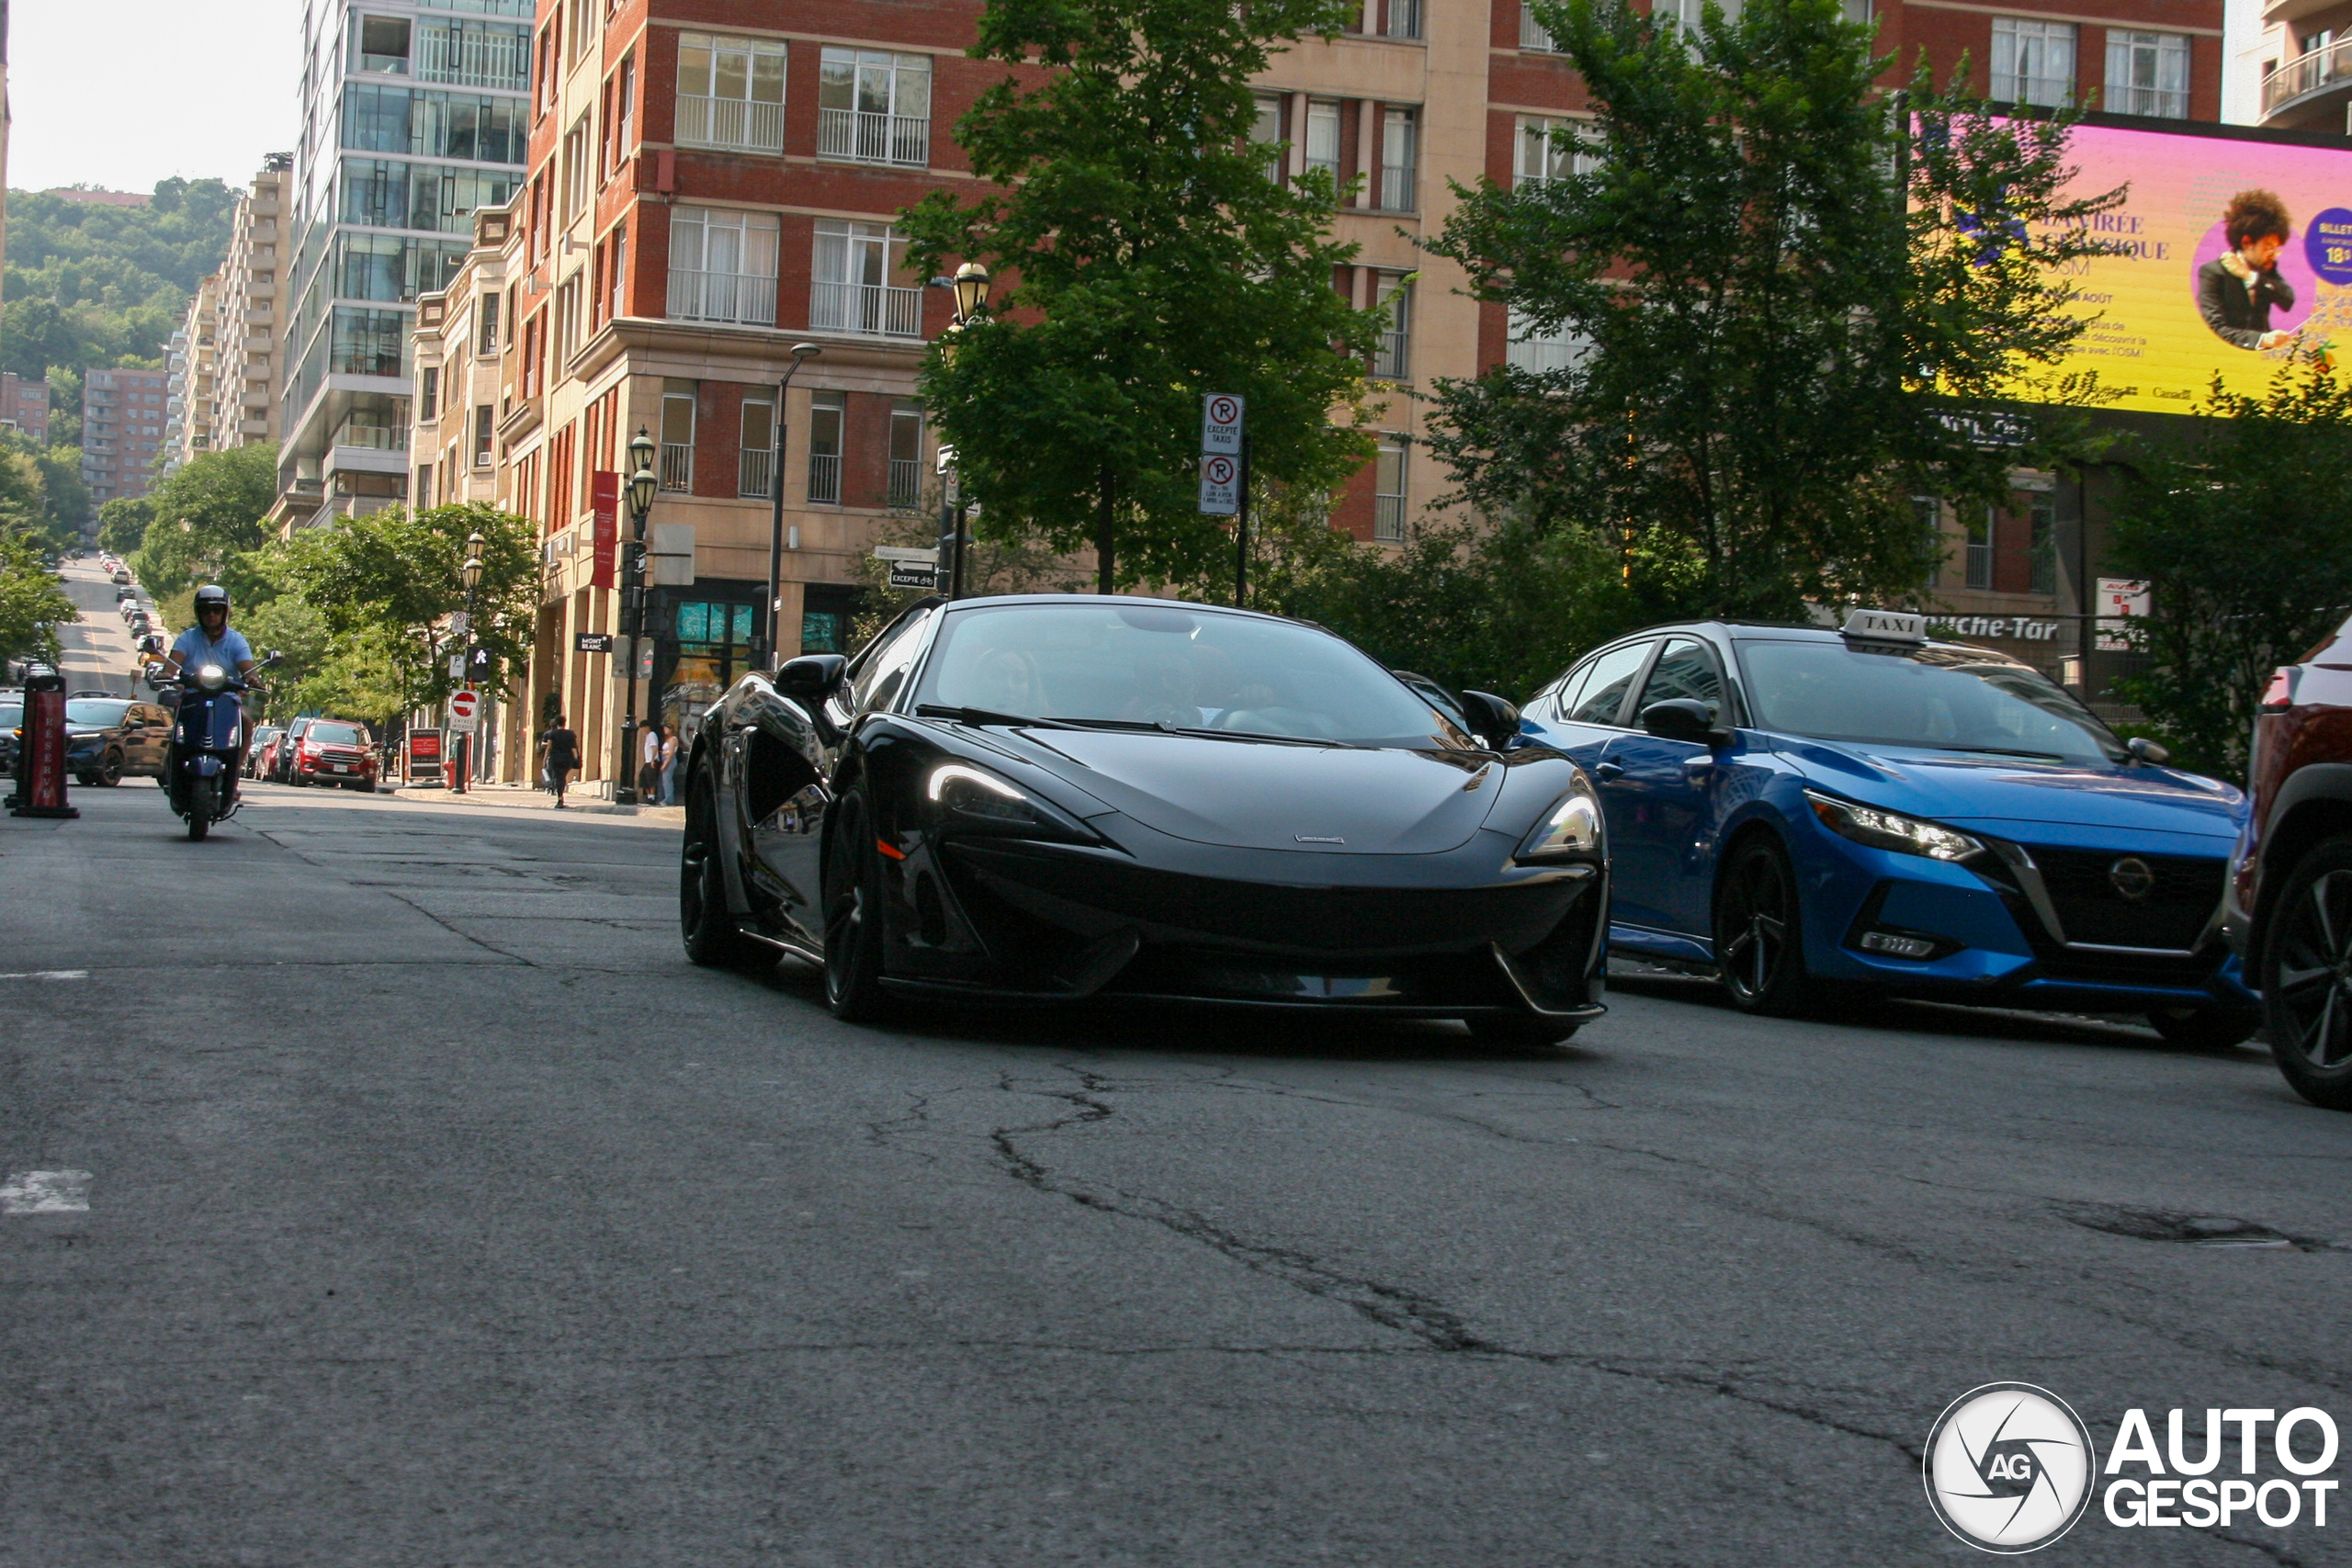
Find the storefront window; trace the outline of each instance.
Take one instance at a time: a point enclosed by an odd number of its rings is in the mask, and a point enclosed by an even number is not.
[[[663,721],[675,727],[681,737],[692,737],[702,714],[718,702],[734,680],[749,668],[755,609],[752,604],[700,601],[677,603],[671,625],[675,639],[673,656],[666,678],[662,681],[661,714]]]

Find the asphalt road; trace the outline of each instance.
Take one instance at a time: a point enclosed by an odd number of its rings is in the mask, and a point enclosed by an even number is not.
[[[134,640],[120,616],[113,582],[93,556],[60,564],[63,588],[81,614],[80,620],[59,628],[62,651],[62,669],[70,690],[108,690],[123,695],[144,694],[137,690],[138,658]],[[153,601],[141,587],[141,600],[153,613]],[[166,644],[183,627],[164,630]]]
[[[187,844],[152,784],[74,793],[81,820],[0,825],[0,1563],[9,1568],[1158,1564],[1492,1568],[1559,1564],[1881,1564],[1980,1560],[1930,1517],[1919,1474],[1929,1424],[1963,1390],[1997,1379],[2044,1384],[2082,1412],[2105,1452],[2124,1408],[2318,1405],[2348,1425],[2352,1120],[2294,1100],[2259,1049],[2184,1055],[2132,1027],[1895,1005],[1852,1024],[1747,1021],[1686,980],[1621,980],[1611,1015],[1562,1049],[1495,1051],[1449,1025],[1310,1027],[1202,1016],[938,1019],[888,1032],[835,1024],[797,969],[751,978],[687,966],[672,926],[675,829],[638,819],[270,788],[205,845]],[[2040,1561],[2109,1564],[2352,1562],[2342,1496],[2327,1528],[2120,1530],[2093,1512]],[[2164,1239],[2171,1214],[2256,1223],[2288,1244],[2226,1248]]]

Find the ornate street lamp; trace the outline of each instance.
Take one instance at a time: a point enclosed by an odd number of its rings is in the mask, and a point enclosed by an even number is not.
[[[659,450],[643,425],[627,447],[634,468],[626,486],[631,519],[631,539],[623,548],[620,648],[615,657],[625,658],[625,718],[619,731],[619,756],[613,797],[616,804],[638,804],[635,779],[639,649],[644,628],[644,590],[642,577],[648,516],[661,485],[654,464]]]
[[[987,269],[976,261],[966,261],[949,281],[954,301],[951,332],[960,333],[985,315],[991,278]],[[953,480],[956,495],[952,506],[944,504],[946,514],[943,519],[942,542],[948,551],[947,597],[952,601],[962,596],[965,573],[967,505],[958,477]]]
[[[779,381],[773,412],[774,440],[769,484],[772,500],[772,531],[766,603],[760,623],[763,631],[752,652],[753,667],[770,672],[782,662],[778,648],[780,628],[781,566],[785,535],[784,510],[784,480],[787,431],[786,397],[790,382],[801,365],[823,353],[821,344],[803,342],[790,348],[791,360]]]
[[[474,690],[471,642],[480,636],[476,624],[478,587],[483,571],[481,553],[487,542],[485,536],[477,530],[466,539],[467,555],[459,570],[466,591],[466,636],[460,639],[465,691]],[[463,733],[457,737],[457,758],[452,793],[465,793],[470,767],[471,735]]]

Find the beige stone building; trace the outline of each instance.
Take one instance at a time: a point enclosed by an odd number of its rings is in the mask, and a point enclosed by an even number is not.
[[[419,509],[463,502],[506,502],[497,446],[497,416],[505,379],[507,264],[514,230],[511,207],[480,209],[474,219],[476,244],[445,288],[419,296],[413,340],[412,430],[407,443],[412,463],[410,498]]]
[[[287,288],[284,230],[286,186],[290,177],[291,154],[272,154],[241,197],[233,219],[232,242],[219,278],[218,348],[209,416],[216,449],[279,439]]]
[[[210,413],[218,354],[218,305],[220,276],[217,272],[203,278],[192,295],[169,345],[166,360],[168,382],[165,432],[159,470],[167,474],[214,446]]]

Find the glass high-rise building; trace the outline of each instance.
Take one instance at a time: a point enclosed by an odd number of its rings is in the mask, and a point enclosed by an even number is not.
[[[443,288],[472,243],[474,209],[506,204],[522,178],[528,131],[532,0],[310,0],[305,8],[301,135],[289,197],[292,246],[277,522],[289,530],[404,500],[409,419],[407,347],[417,296]]]

